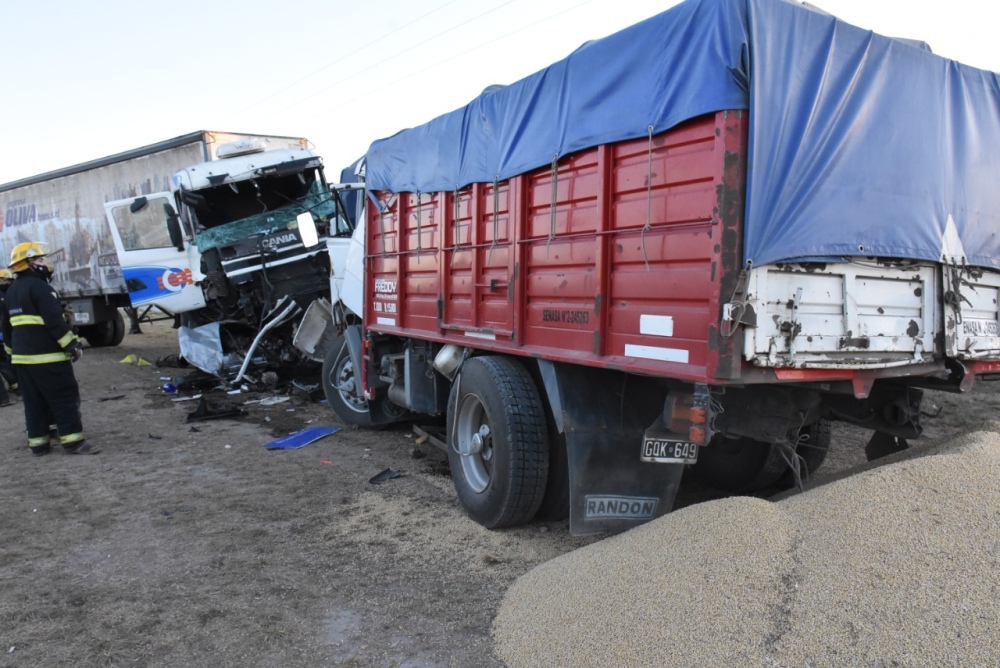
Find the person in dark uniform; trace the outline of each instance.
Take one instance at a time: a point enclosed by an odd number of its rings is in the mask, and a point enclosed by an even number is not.
[[[8,290],[0,310],[4,342],[17,375],[23,401],[29,446],[33,455],[40,457],[50,453],[50,420],[56,423],[62,448],[67,454],[96,454],[100,449],[85,440],[81,418],[79,389],[71,363],[82,357],[82,345],[63,316],[61,303],[50,285],[52,270],[47,265],[45,245],[37,241],[18,244],[12,251],[10,269],[17,277]]]
[[[14,403],[10,395],[19,391],[15,373],[10,363],[10,359],[4,346],[0,345],[0,407],[10,406]],[[2,302],[5,294],[14,277],[11,271],[3,267],[0,271],[0,302]],[[0,333],[0,344],[3,342],[2,333]]]

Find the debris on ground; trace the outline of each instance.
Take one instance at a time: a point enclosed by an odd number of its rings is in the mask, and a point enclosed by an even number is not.
[[[311,427],[289,435],[263,445],[267,450],[281,449],[297,449],[323,438],[340,430],[340,427]]]
[[[243,414],[242,408],[220,404],[210,403],[203,397],[202,397],[196,410],[187,416],[186,423],[231,417],[237,417]]]
[[[390,468],[387,468],[368,480],[370,484],[380,484],[385,481],[404,476],[404,471],[397,471]]]
[[[268,406],[286,402],[290,400],[290,397],[286,396],[273,396],[259,399],[248,400],[244,402],[244,405],[257,404],[264,406]]]
[[[168,354],[168,355],[160,357],[156,359],[155,366],[161,367],[184,368],[188,366],[187,361],[176,354]]]

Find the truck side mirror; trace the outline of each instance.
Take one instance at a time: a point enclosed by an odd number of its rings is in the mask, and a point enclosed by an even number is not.
[[[318,243],[318,233],[312,216],[308,211],[300,214],[296,218],[298,226],[300,237],[305,248],[310,248],[314,246]]]
[[[147,198],[145,196],[141,196],[132,201],[129,206],[129,211],[134,214],[142,210],[147,206],[148,202]]]
[[[185,247],[182,234],[178,215],[170,203],[165,203],[163,206],[167,221],[167,228],[171,243],[179,251],[183,251]]]

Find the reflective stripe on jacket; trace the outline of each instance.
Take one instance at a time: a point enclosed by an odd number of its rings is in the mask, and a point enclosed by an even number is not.
[[[79,341],[63,314],[62,304],[49,284],[41,279],[22,272],[8,289],[3,301],[2,327],[5,348],[9,346],[12,364],[24,365],[63,362],[72,358],[68,350]]]

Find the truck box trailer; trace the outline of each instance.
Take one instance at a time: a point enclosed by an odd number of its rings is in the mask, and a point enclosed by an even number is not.
[[[900,449],[920,434],[922,388],[962,391],[1000,371],[1000,190],[1000,84],[996,75],[938,57],[917,43],[879,36],[789,0],[689,0],[620,33],[585,44],[567,58],[511,86],[490,89],[466,107],[372,144],[366,156],[367,211],[346,276],[362,286],[334,318],[343,333],[329,348],[324,380],[331,406],[342,419],[365,426],[420,414],[446,417],[440,441],[448,453],[457,493],[471,517],[490,528],[568,514],[574,534],[622,530],[668,511],[685,471],[736,493],[795,483],[816,470],[827,453],[832,420],[870,428],[869,458]]]
[[[118,345],[126,331],[119,309],[127,309],[134,322],[136,316],[105,214],[105,203],[170,189],[172,175],[181,168],[215,159],[216,148],[225,142],[256,138],[274,148],[303,148],[307,142],[300,138],[208,131],[202,130],[118,154],[0,185],[0,257],[9,258],[12,248],[23,241],[40,241],[48,244],[54,263],[53,286],[72,314],[73,323],[91,345]]]

